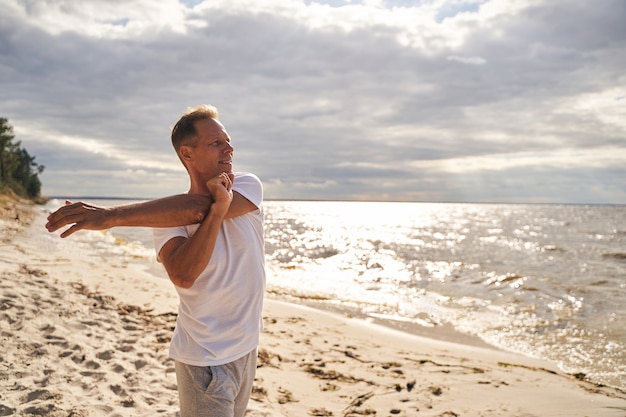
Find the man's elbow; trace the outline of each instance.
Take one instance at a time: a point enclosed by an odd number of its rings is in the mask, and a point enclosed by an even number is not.
[[[187,208],[190,218],[194,222],[191,224],[201,223],[205,218],[209,212],[213,200],[211,196],[203,195],[196,195]]]
[[[195,281],[195,279],[190,279],[189,276],[183,275],[177,275],[169,274],[169,277],[172,283],[177,287],[185,289],[188,289],[192,287]]]
[[[208,211],[198,210],[194,210],[191,215],[191,217],[193,224],[203,223],[202,222],[208,213]]]
[[[192,281],[184,281],[178,284],[174,284],[180,288],[184,289],[188,289],[192,287],[194,282]]]

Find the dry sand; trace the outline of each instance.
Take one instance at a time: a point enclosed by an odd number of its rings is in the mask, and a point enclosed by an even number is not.
[[[43,229],[43,216],[39,207],[4,199],[0,208],[0,415],[81,416],[177,416],[177,395],[173,363],[167,356],[169,339],[174,325],[177,300],[175,291],[167,280],[153,278],[132,262],[124,261],[102,263],[82,260],[74,254],[47,251],[44,244],[21,230],[30,222]],[[264,312],[265,329],[261,341],[257,379],[246,417],[275,416],[448,416],[568,416],[626,416],[626,394],[623,390],[600,386],[558,371],[554,365],[491,349],[444,342],[405,334],[359,320],[269,299]]]

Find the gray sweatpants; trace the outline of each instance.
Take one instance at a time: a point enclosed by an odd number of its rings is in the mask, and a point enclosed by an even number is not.
[[[193,366],[176,361],[175,364],[181,413],[181,417],[244,417],[255,377],[257,356],[257,348],[248,354],[232,362],[217,366]]]

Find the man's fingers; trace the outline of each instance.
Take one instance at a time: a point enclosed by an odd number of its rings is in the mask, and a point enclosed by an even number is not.
[[[88,211],[92,210],[92,207],[88,206],[81,202],[73,203],[66,201],[66,205],[58,209],[47,217],[48,223],[52,225],[58,224],[57,228],[67,224],[73,223],[77,220],[73,220],[78,216],[81,216]]]
[[[47,222],[45,226],[49,232],[53,232],[65,226],[71,226],[60,235],[64,239],[77,231],[85,229],[98,230],[102,228],[98,221],[101,218],[100,213],[105,209],[85,203],[81,201],[73,203],[66,199],[65,205],[59,208],[48,216]]]
[[[77,216],[67,215],[57,212],[52,214],[54,215],[49,216],[48,221],[46,225],[46,229],[51,232],[57,230],[62,227],[69,224],[75,223],[77,220],[73,219]]]
[[[64,215],[68,210],[69,209],[71,209],[81,203],[72,203],[66,199],[65,204],[65,205],[59,208],[50,214],[47,219],[50,220],[54,221],[54,219]]]
[[[232,187],[234,179],[234,175],[231,173],[226,173],[224,172],[213,178],[207,181],[206,184],[209,189],[213,186],[218,184],[224,186],[229,192]]]
[[[231,189],[233,183],[234,177],[235,176],[231,173],[222,173],[219,178],[224,186],[229,190]]]
[[[73,225],[62,233],[60,235],[61,238],[65,238],[69,236],[80,229],[81,228],[76,225],[78,224],[75,224]]]
[[[66,218],[62,218],[62,219],[55,221],[50,221],[46,224],[46,228],[49,232],[53,232],[69,224],[73,223],[70,219]]]
[[[84,219],[84,215],[86,211],[82,206],[78,206],[74,202],[72,205],[64,206],[48,216],[48,221],[45,227],[50,232],[55,231],[64,226],[82,221]]]

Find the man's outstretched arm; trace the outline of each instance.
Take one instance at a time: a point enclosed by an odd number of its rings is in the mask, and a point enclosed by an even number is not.
[[[120,226],[157,227],[169,227],[193,224],[201,222],[206,216],[213,201],[212,196],[200,194],[182,194],[144,202],[105,208],[92,205],[82,202],[68,203],[48,216],[46,227],[49,232],[53,232],[67,225],[72,225],[60,235],[64,238],[80,230],[102,230]],[[234,191],[234,197],[226,218],[232,218],[250,211],[250,201]]]

